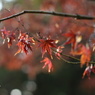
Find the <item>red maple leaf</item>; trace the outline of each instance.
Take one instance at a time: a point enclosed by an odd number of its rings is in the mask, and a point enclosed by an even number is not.
[[[71,44],[72,48],[73,51],[76,47],[77,43],[79,43],[81,41],[82,37],[80,34],[80,32],[74,33],[73,31],[69,31],[71,32],[65,33],[62,35],[68,38],[66,42],[65,41],[64,45]]]
[[[12,41],[15,41],[15,33],[10,31],[7,31],[5,27],[3,28],[5,29],[1,29],[1,33],[3,40],[4,38],[3,43],[5,43],[5,40],[6,38],[8,43],[8,47],[9,49],[12,44]]]
[[[32,48],[31,43],[35,43],[34,42],[33,38],[28,36],[29,35],[25,33],[21,33],[20,31],[20,34],[18,38],[18,42],[17,45],[19,48],[17,52],[14,54],[16,55],[21,52],[24,52],[26,54],[30,51],[28,50],[32,51]]]
[[[48,39],[49,40],[40,39],[40,44],[39,45],[42,49],[42,58],[47,51],[48,53],[51,57],[52,59],[52,52],[51,47],[54,48],[56,48],[56,46],[54,42],[54,40]]]
[[[83,66],[86,62],[87,64],[87,66],[90,61],[91,57],[91,51],[89,47],[87,46],[85,46],[81,44],[79,44],[78,47],[79,48],[75,51],[71,52],[71,54],[76,55],[81,55],[80,62],[81,62],[81,66]]]
[[[41,68],[45,68],[48,64],[48,72],[52,72],[50,71],[53,70],[53,66],[51,60],[47,57],[46,57],[40,62],[44,62],[44,66]]]

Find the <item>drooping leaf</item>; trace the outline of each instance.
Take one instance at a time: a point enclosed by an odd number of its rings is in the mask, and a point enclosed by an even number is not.
[[[51,60],[47,57],[46,57],[40,62],[44,62],[44,66],[41,68],[46,68],[44,67],[48,66],[48,72],[52,72],[50,71],[53,70],[53,66]]]

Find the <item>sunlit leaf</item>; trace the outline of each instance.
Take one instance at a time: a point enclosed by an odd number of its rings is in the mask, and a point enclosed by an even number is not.
[[[48,72],[52,72],[50,71],[53,70],[53,66],[51,60],[47,57],[46,57],[40,62],[44,62],[44,66],[41,68],[46,68],[44,67],[48,66]]]
[[[87,64],[90,62],[91,58],[91,51],[89,47],[87,46],[85,46],[81,44],[79,44],[78,47],[79,48],[75,51],[71,52],[71,54],[76,55],[81,55],[80,62],[81,62],[81,66],[82,66],[86,63]]]

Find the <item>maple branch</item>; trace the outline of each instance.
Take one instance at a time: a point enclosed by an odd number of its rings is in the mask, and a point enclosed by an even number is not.
[[[66,54],[60,53],[61,55],[66,57],[71,58],[75,60],[78,60],[76,61],[72,62],[74,61],[69,61],[64,58],[60,56],[59,57],[60,59],[67,63],[74,64],[80,64],[81,62],[79,61],[81,60],[75,57],[73,57],[71,56]],[[53,50],[52,49],[53,53],[57,54],[55,53],[59,53],[57,51]],[[88,63],[93,64],[95,64],[95,62],[91,61]]]
[[[79,15],[80,14],[72,14],[59,12],[48,11],[34,10],[24,10],[24,11],[11,15],[4,18],[2,18],[1,17],[0,22],[13,18],[17,17],[21,15],[29,13],[40,14],[44,14],[58,16],[65,17],[69,17],[77,19],[83,19],[90,20],[94,20],[95,18],[95,16]]]
[[[74,61],[69,61],[65,59],[62,57],[60,57],[60,59],[67,63],[74,64],[80,64],[80,61],[74,62],[76,61],[72,62]],[[88,62],[91,64],[95,64],[95,62],[91,61],[92,62]]]
[[[10,19],[15,18],[21,15],[30,13],[33,14],[31,13],[36,14],[42,14],[51,15],[65,17],[70,17],[76,19],[80,19],[93,20],[95,19],[95,16],[79,15],[80,14],[72,14],[59,12],[47,11],[33,10],[24,10],[24,11],[11,15],[4,18],[2,18],[1,17],[0,22]],[[69,55],[64,54],[60,54],[62,55],[66,57],[67,57],[77,60],[77,62],[71,62],[61,57],[60,57],[63,61],[67,63],[78,64],[80,63],[78,58],[73,57]],[[95,64],[95,62],[90,62],[88,63]],[[36,39],[38,42],[40,41]],[[20,22],[20,24],[21,24],[21,23]],[[22,26],[23,26],[23,25],[22,24]]]
[[[69,61],[62,57],[60,57],[60,59],[67,63],[74,64],[80,64],[80,62],[73,62]]]

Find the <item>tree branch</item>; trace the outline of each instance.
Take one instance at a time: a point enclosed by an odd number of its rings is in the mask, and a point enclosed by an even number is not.
[[[77,19],[83,19],[90,20],[94,20],[95,18],[95,16],[79,15],[80,14],[72,14],[59,12],[47,11],[33,10],[25,10],[16,14],[14,14],[10,16],[3,18],[0,19],[0,22],[13,18],[15,18],[15,17],[28,13],[26,14],[30,13],[39,14],[44,14],[58,16],[65,17],[69,17]]]

